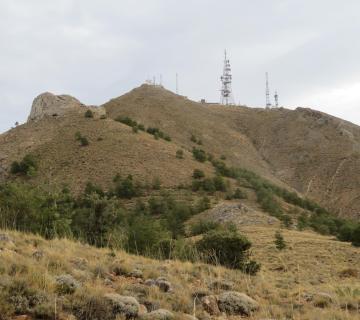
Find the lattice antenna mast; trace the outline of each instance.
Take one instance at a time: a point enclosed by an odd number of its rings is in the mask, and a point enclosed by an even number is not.
[[[231,83],[232,85],[232,80],[231,69],[229,60],[227,57],[226,49],[225,52],[225,56],[224,61],[223,74],[221,77],[221,81],[222,85],[221,90],[221,104],[228,105],[234,104],[234,100],[232,92],[232,88]]]
[[[265,75],[266,77],[266,109],[271,108],[270,95],[269,83],[268,78],[268,74],[267,71]]]
[[[278,101],[279,97],[277,91],[275,91],[274,99],[275,101],[275,105],[278,109],[279,105],[279,99]]]

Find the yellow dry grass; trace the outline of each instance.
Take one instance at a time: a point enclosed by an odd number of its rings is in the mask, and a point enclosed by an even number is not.
[[[108,249],[100,249],[65,239],[47,241],[34,235],[4,231],[12,238],[14,242],[1,243],[0,262],[2,277],[11,274],[10,279],[24,279],[28,285],[51,295],[55,294],[54,277],[61,274],[70,274],[83,284],[72,299],[77,299],[86,292],[97,296],[112,292],[129,295],[137,291],[140,281],[135,278],[115,275],[110,272],[112,264],[118,264],[128,270],[139,269],[143,271],[144,279],[164,276],[173,284],[174,292],[170,294],[162,292],[155,288],[148,289],[146,295],[149,300],[159,302],[161,307],[177,312],[179,320],[183,313],[196,313],[201,316],[201,307],[197,304],[195,310],[192,294],[202,289],[217,295],[220,291],[208,289],[209,284],[215,280],[234,282],[234,290],[246,293],[260,303],[260,310],[252,315],[249,319],[290,319],[315,320],[341,319],[354,320],[359,318],[360,310],[360,281],[359,277],[360,251],[346,243],[342,243],[327,237],[308,232],[301,232],[283,229],[284,238],[288,245],[286,250],[279,252],[273,244],[275,228],[269,227],[260,227],[248,226],[240,229],[253,241],[253,254],[256,261],[262,262],[262,269],[257,276],[248,276],[238,271],[196,263],[173,261],[160,261],[127,254],[122,251],[112,252]],[[43,257],[37,261],[32,255],[37,251],[43,252]],[[67,314],[59,314],[59,319],[67,319]],[[353,273],[343,273],[347,269],[352,269]],[[237,316],[228,319],[239,319]]]

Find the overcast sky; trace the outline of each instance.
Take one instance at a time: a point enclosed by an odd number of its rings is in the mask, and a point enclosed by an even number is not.
[[[205,98],[210,101],[218,101],[224,49],[228,51],[233,73],[233,89],[236,102],[252,106],[265,106],[265,72],[269,71],[271,91],[278,90],[281,105],[291,108],[299,106],[308,106],[360,124],[360,0],[352,0],[148,0],[0,0],[0,132],[7,130],[17,121],[22,122],[26,120],[35,96],[45,91],[70,94],[87,104],[101,104],[134,88],[150,77],[162,75],[163,83],[166,88],[175,91],[175,73],[179,74],[179,92],[195,100]]]

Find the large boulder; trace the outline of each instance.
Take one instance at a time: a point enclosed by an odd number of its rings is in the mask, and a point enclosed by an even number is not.
[[[218,306],[221,312],[225,312],[226,314],[233,315],[244,315],[249,316],[252,312],[256,311],[259,307],[258,303],[253,299],[246,295],[246,294],[233,291],[227,291],[219,295],[218,300]]]

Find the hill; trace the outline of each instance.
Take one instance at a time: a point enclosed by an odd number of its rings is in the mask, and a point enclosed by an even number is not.
[[[112,185],[112,180],[116,174],[129,175],[142,182],[151,184],[155,178],[159,178],[162,184],[167,187],[174,187],[191,181],[191,176],[194,169],[198,168],[210,173],[214,171],[210,165],[196,162],[189,151],[183,149],[183,159],[176,158],[176,153],[181,147],[171,142],[160,139],[156,140],[152,135],[142,131],[134,133],[130,127],[119,122],[101,117],[85,117],[84,114],[87,109],[82,107],[81,111],[69,109],[64,116],[47,117],[26,123],[0,135],[0,143],[1,147],[0,164],[3,179],[9,174],[11,162],[20,160],[27,154],[33,154],[38,160],[38,171],[42,173],[32,177],[31,181],[35,184],[49,185],[52,189],[67,186],[72,190],[77,193],[83,190],[88,181],[107,189]],[[85,137],[90,144],[82,147],[75,134]]]
[[[28,122],[0,135],[0,302],[0,320],[41,319],[113,320],[118,319],[177,319],[198,320],[247,318],[252,319],[357,319],[359,312],[359,264],[360,226],[358,222],[339,218],[312,200],[317,199],[340,215],[358,217],[350,199],[356,190],[357,170],[352,171],[352,177],[343,173],[343,169],[356,164],[357,127],[327,115],[306,109],[289,110],[283,109],[267,110],[197,103],[158,87],[144,85],[99,107],[86,106],[71,96],[45,93],[35,99]],[[335,169],[342,151],[349,156]],[[333,201],[337,192],[344,209]],[[313,163],[314,159],[325,164]],[[311,184],[306,180],[311,175]]]
[[[237,106],[224,106],[194,102],[158,87],[144,85],[103,105],[110,117],[128,116],[147,125],[155,125],[170,134],[174,141],[190,150],[197,144],[191,141],[191,135],[202,142],[203,149],[219,157],[223,155],[229,164],[250,169],[280,185],[287,185],[304,195],[318,202],[330,210],[342,216],[360,218],[360,199],[359,195],[360,179],[359,153],[360,143],[360,128],[353,124],[317,111],[301,108],[289,110],[283,108],[267,110]]]

